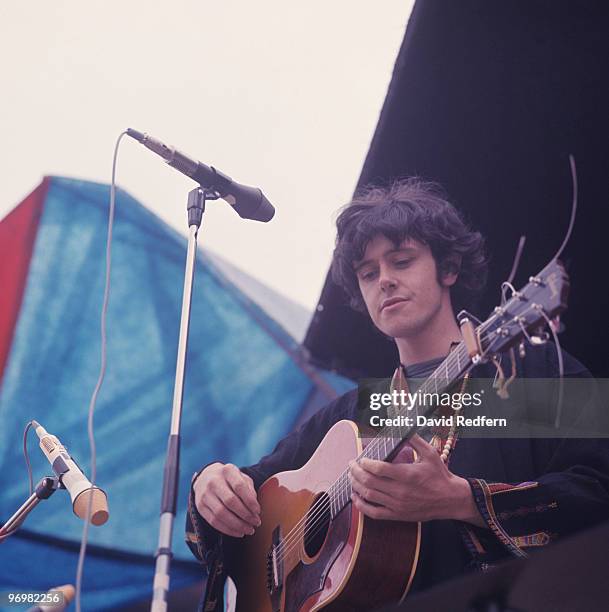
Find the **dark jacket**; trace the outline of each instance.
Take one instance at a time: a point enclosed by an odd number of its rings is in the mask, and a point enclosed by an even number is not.
[[[585,527],[609,519],[609,444],[607,439],[553,438],[485,438],[463,436],[456,445],[450,459],[450,471],[468,479],[479,511],[489,528],[485,529],[452,520],[431,521],[423,525],[421,554],[412,590],[420,590],[471,569],[484,569],[500,560],[512,556],[527,556],[528,552]],[[281,440],[273,451],[258,463],[241,469],[253,479],[256,488],[276,472],[298,469],[306,463],[329,429],[340,419],[357,420],[357,391],[351,391],[324,407],[301,427]],[[191,491],[186,527],[187,545],[210,572],[207,590],[211,600],[205,610],[214,610],[221,602],[218,596],[240,540],[219,534],[197,512]],[[515,358],[517,379],[549,379],[558,377],[559,369],[555,344],[549,343],[542,346],[530,347],[524,359]],[[593,401],[594,383],[585,367],[563,351],[565,377],[590,378],[590,385],[584,385],[591,397],[567,398],[563,405],[567,424],[577,421],[579,411]],[[475,377],[493,377],[496,369],[490,363],[475,368]],[[553,399],[545,409],[555,410]]]

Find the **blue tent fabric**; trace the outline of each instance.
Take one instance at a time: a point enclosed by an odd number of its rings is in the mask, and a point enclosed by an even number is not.
[[[97,483],[108,492],[110,519],[105,526],[90,529],[90,541],[97,553],[88,556],[85,571],[83,608],[107,610],[150,595],[153,566],[129,561],[128,554],[150,559],[157,542],[161,482],[171,413],[186,241],[126,193],[119,189],[113,237],[111,291],[108,318],[108,366],[96,409]],[[88,474],[91,468],[86,428],[87,410],[100,365],[99,319],[103,293],[109,186],[52,176],[38,230],[21,309],[0,392],[0,470],[3,494],[0,499],[0,518],[7,519],[29,494],[20,443],[26,421],[34,418],[60,439]],[[186,494],[192,474],[212,458],[244,465],[255,461],[293,427],[312,399],[317,406],[353,384],[330,373],[320,372],[302,362],[298,343],[267,314],[226,279],[207,256],[199,250],[194,290],[182,422],[180,497],[173,541],[174,558],[184,562],[172,571],[172,587],[194,581],[199,571],[183,541],[182,525],[186,507]],[[68,494],[60,491],[36,508],[26,523],[28,537],[17,534],[0,546],[0,589],[44,589],[74,580],[78,552],[35,539],[54,537],[67,544],[80,541],[82,523],[71,513]],[[33,434],[28,443],[36,480],[51,472]],[[103,551],[128,555],[119,562],[105,559]],[[22,569],[11,561],[19,557],[31,560]]]
[[[87,552],[87,562],[84,576],[86,592],[82,600],[82,610],[98,610],[111,609],[124,606],[125,602],[136,601],[151,593],[152,578],[154,573],[154,559],[149,556],[120,553],[91,545]],[[44,568],[45,588],[66,583],[66,568],[72,573],[72,577],[68,575],[67,582],[74,582],[73,573],[74,559],[77,558],[80,544],[46,536],[24,529],[11,538],[11,553],[10,562],[3,563],[3,583],[11,586],[3,586],[1,590],[39,590],[29,582],[24,582],[24,578],[32,575],[33,564]],[[174,560],[172,564],[171,585],[172,589],[180,589],[201,580],[201,568],[194,563]],[[4,608],[11,611],[28,608],[32,605],[14,606]]]

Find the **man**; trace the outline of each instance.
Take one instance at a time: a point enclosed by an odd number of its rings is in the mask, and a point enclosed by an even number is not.
[[[423,589],[472,567],[482,568],[509,555],[526,556],[526,551],[587,525],[609,518],[609,452],[601,442],[570,440],[497,440],[464,438],[456,445],[434,447],[416,435],[409,442],[418,455],[417,463],[389,463],[365,459],[350,466],[354,507],[370,518],[423,522],[422,549],[413,589]],[[337,240],[332,269],[334,280],[345,289],[354,308],[366,310],[378,330],[395,341],[401,359],[395,376],[401,372],[409,379],[428,377],[462,338],[453,312],[484,287],[486,263],[481,235],[469,229],[455,209],[434,186],[415,180],[397,181],[387,189],[373,188],[356,197],[342,212],[337,221]],[[208,591],[219,588],[241,536],[252,534],[260,522],[256,490],[273,473],[300,468],[308,460],[329,428],[342,418],[357,420],[357,392],[350,392],[323,408],[298,430],[283,439],[272,453],[253,466],[241,469],[229,464],[213,463],[205,467],[193,481],[187,525],[187,542],[197,557],[208,564],[211,573]],[[555,345],[531,348],[526,357],[513,363],[519,377],[550,378],[558,376]],[[590,376],[582,365],[564,353],[565,376]],[[476,375],[492,377],[496,371],[490,364],[476,368]],[[437,450],[446,449],[444,461]]]

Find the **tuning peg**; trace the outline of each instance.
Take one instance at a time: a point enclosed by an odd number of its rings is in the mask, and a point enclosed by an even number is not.
[[[526,357],[526,351],[525,342],[523,341],[521,341],[518,348],[520,358],[523,359]]]
[[[552,329],[553,329],[556,334],[561,333],[565,330],[565,326],[560,317],[560,315],[557,315],[557,316],[550,320],[550,325]]]
[[[545,331],[540,332],[540,333],[530,336],[530,341],[533,346],[539,346],[545,344],[549,339],[549,333]]]
[[[480,325],[482,323],[479,318],[464,309],[459,312],[457,316],[457,320],[461,323],[464,320],[468,320],[473,321],[476,325]]]

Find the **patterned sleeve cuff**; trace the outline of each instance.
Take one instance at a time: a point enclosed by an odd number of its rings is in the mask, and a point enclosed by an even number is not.
[[[193,485],[197,477],[206,466],[201,470],[194,474],[191,483],[186,519],[186,527],[185,536],[186,544],[197,559],[208,567],[212,561],[211,557],[216,557],[221,546],[222,536],[207,523],[199,513],[195,504],[194,490]]]
[[[472,554],[476,564],[484,568],[508,556],[527,557],[527,549],[547,545],[554,537],[552,529],[557,502],[545,498],[548,492],[537,482],[525,482],[517,484],[489,483],[481,479],[468,479],[476,505],[488,529],[483,529],[467,524],[462,524],[461,529],[466,545]]]
[[[495,537],[505,548],[512,555],[518,557],[526,557],[527,555],[504,527],[497,516],[494,504],[493,496],[498,493],[517,490],[521,488],[527,488],[530,486],[536,486],[537,483],[524,483],[517,485],[512,485],[501,483],[488,483],[482,479],[468,479],[476,505],[481,515],[487,526]]]

